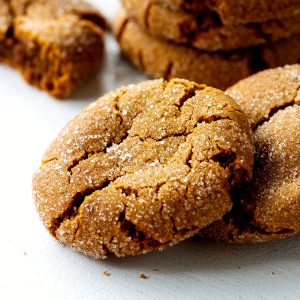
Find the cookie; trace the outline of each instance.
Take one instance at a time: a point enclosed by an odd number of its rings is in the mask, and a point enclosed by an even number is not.
[[[110,253],[120,256],[143,253],[155,249],[161,249],[191,236],[207,225],[220,218],[232,208],[230,192],[231,188],[250,179],[253,165],[253,155],[252,132],[247,119],[232,99],[219,90],[184,80],[174,79],[168,82],[161,80],[147,81],[138,85],[131,85],[105,95],[86,109],[77,117],[67,125],[47,151],[40,168],[33,178],[33,188],[36,207],[44,224],[53,236],[61,242],[94,258],[104,258]]]
[[[68,96],[95,68],[100,62],[103,49],[103,29],[105,22],[103,18],[96,10],[86,3],[80,0],[33,0],[13,0],[5,2],[8,9],[0,9],[0,19],[6,20],[0,29],[0,61],[8,64],[18,69],[26,80],[31,84],[48,92],[55,97],[60,98]]]
[[[177,10],[186,10],[191,12],[198,13],[199,17],[200,18],[208,14],[213,14],[215,19],[219,19],[222,23],[227,25],[240,24],[264,22],[273,19],[280,19],[298,15],[300,14],[300,0],[278,0],[274,1],[264,0],[249,0],[245,1],[235,0],[200,0],[156,0],[152,2],[163,4]]]
[[[210,85],[221,89],[225,89],[237,82],[237,81],[265,68],[300,62],[300,36],[295,36],[280,42],[276,42],[263,46],[259,46],[244,50],[228,52],[218,52],[214,53],[201,51],[188,47],[153,38],[132,21],[128,19],[121,11],[115,25],[115,34],[123,52],[133,63],[148,75],[157,78],[161,77],[168,78],[176,77],[183,78]]]
[[[271,42],[290,37],[295,34],[300,34],[300,16],[291,17],[279,20],[272,20],[261,23],[255,23],[243,25],[223,25],[211,15],[207,14],[202,19],[190,13],[173,11],[162,5],[156,3],[151,0],[121,0],[128,16],[133,18],[144,30],[156,37],[179,43],[187,44],[201,50],[213,51],[220,50],[234,50]]]
[[[202,235],[218,240],[237,243],[254,242],[261,242],[291,236],[300,233],[300,131],[300,65],[294,65],[265,71],[257,74],[238,83],[225,92],[236,99],[250,119],[254,134],[255,149],[256,149],[253,179],[249,186],[237,191],[233,208],[224,218],[205,229]]]

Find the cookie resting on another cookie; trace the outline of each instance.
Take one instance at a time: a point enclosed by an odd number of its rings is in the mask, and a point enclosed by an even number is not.
[[[105,20],[97,11],[88,4],[81,0],[12,0],[8,1],[0,0],[0,61],[8,64],[18,69],[29,83],[48,92],[52,95],[59,98],[68,96],[95,68],[100,63],[103,50],[103,29],[105,25]]]
[[[167,79],[174,77],[184,78],[216,87],[221,89],[225,89],[242,79],[262,69],[275,67],[287,64],[292,64],[300,62],[300,35],[296,36],[276,42],[236,51],[226,52],[206,52],[154,38],[141,29],[138,25],[127,17],[122,9],[115,23],[115,34],[123,52],[134,64],[147,74],[155,78],[163,77]]]
[[[137,85],[131,85],[109,93],[91,105],[67,125],[47,151],[40,168],[33,178],[33,188],[36,207],[44,224],[54,237],[63,243],[94,258],[105,258],[110,252],[120,257],[129,254],[137,254],[171,245],[191,236],[212,222],[220,218],[233,207],[230,192],[233,187],[250,179],[253,165],[253,149],[251,128],[244,114],[230,97],[216,89],[184,80],[174,79],[168,82],[161,80],[147,81]]]
[[[282,19],[275,19],[260,23],[254,23],[242,25],[224,25],[217,20],[210,13],[200,18],[190,13],[173,11],[160,4],[153,2],[153,0],[122,0],[123,5],[129,17],[132,17],[142,28],[156,37],[191,46],[201,50],[211,51],[224,50],[235,50],[276,41],[300,33],[300,16],[294,16]]]
[[[232,211],[223,217],[222,221],[218,221],[204,230],[202,235],[218,240],[240,243],[249,242],[261,242],[300,234],[300,130],[300,65],[294,65],[262,72],[240,82],[228,89],[226,93],[236,99],[250,119],[254,134],[255,149],[256,149],[253,179],[249,186],[237,191]]]
[[[297,15],[300,15],[300,0],[277,0],[273,1],[267,0],[248,0],[244,1],[238,0],[213,0],[215,1],[207,0],[153,0],[154,3],[160,3],[176,10],[186,10],[194,13],[198,13],[198,19],[208,14],[213,14],[215,19],[219,19],[223,24],[230,25],[264,22],[273,19],[280,19]]]

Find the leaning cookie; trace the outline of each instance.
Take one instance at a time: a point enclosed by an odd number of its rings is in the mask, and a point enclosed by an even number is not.
[[[159,3],[167,6],[175,10],[184,10],[197,13],[199,18],[203,17],[204,15],[211,14],[213,15],[215,19],[219,19],[224,24],[231,25],[264,22],[273,19],[280,19],[293,16],[300,15],[300,0],[277,0],[273,1],[267,0],[249,0],[245,1],[237,0],[192,0],[153,0],[153,3]]]
[[[278,19],[268,21],[260,23],[254,23],[243,25],[224,25],[214,18],[212,15],[208,14],[200,18],[190,13],[173,11],[161,4],[156,3],[151,0],[122,0],[123,5],[129,17],[130,17],[149,33],[154,36],[160,38],[194,47],[201,50],[211,51],[224,50],[234,50],[276,41],[300,33],[300,17],[296,16],[278,20]]]
[[[123,11],[120,12],[115,24],[115,34],[123,52],[133,63],[148,75],[155,78],[163,77],[167,79],[174,77],[184,78],[198,82],[207,84],[221,89],[225,89],[242,79],[262,69],[276,67],[281,65],[297,63],[300,62],[300,36],[296,36],[285,40],[238,51],[210,53],[202,51],[154,38],[141,29],[137,24],[129,19]]]
[[[204,236],[223,241],[240,243],[249,242],[261,242],[291,236],[300,233],[300,131],[300,65],[295,65],[265,71],[257,74],[234,85],[226,93],[236,99],[250,119],[254,134],[255,147],[256,151],[253,178],[251,184],[244,189],[236,191],[234,207],[223,219],[206,228],[202,233]]]
[[[65,127],[46,153],[39,171],[34,175],[33,188],[36,207],[44,224],[53,236],[61,242],[94,258],[104,258],[110,253],[120,256],[143,253],[155,249],[160,249],[191,236],[229,211],[233,205],[230,192],[233,187],[250,179],[253,165],[253,154],[252,133],[248,121],[233,100],[218,90],[184,80],[174,79],[168,82],[161,80],[148,81],[137,85],[131,85],[107,94],[91,105]]]
[[[103,30],[105,22],[102,16],[92,7],[84,1],[58,0],[11,0],[9,9],[0,9],[0,19],[6,20],[4,26],[0,26],[0,61],[9,64],[18,69],[26,80],[31,84],[46,91],[55,97],[62,98],[67,96],[99,65],[103,51]]]

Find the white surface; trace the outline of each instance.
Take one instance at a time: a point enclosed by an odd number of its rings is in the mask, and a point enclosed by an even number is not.
[[[107,50],[105,66],[102,73],[92,79],[70,99],[65,101],[57,101],[26,84],[15,70],[0,65],[0,131],[1,135],[0,154],[1,213],[0,218],[1,237],[0,274],[0,299],[174,299],[300,299],[300,237],[261,245],[235,246],[208,243],[195,239],[187,241],[161,252],[153,252],[147,255],[118,259],[114,258],[104,261],[94,261],[67,248],[62,247],[46,233],[35,211],[31,194],[31,175],[38,166],[43,152],[65,123],[85,106],[110,89],[126,84],[143,80],[143,76],[131,67],[119,55],[119,50],[112,37],[107,37]],[[103,0],[97,4],[107,15],[112,16],[117,5],[117,1]],[[148,280],[139,279],[140,272],[149,276]],[[110,278],[102,275],[103,270],[111,273]]]

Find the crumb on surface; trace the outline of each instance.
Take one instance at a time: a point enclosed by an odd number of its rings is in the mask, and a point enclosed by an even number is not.
[[[104,271],[103,274],[105,277],[109,277],[111,275],[108,271]]]
[[[142,273],[139,275],[140,279],[145,280],[149,278],[148,276],[143,273]]]

